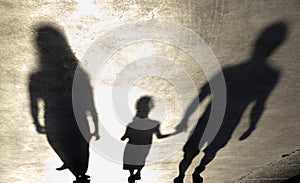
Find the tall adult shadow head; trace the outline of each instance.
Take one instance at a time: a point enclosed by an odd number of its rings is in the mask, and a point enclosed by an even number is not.
[[[274,52],[286,39],[288,31],[288,26],[286,23],[282,22],[278,22],[270,25],[263,30],[260,34],[255,43],[252,55],[252,59],[251,60],[255,62],[262,62]]]

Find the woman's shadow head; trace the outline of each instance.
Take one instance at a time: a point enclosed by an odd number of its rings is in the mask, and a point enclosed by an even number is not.
[[[34,38],[36,48],[38,52],[39,60],[40,67],[43,68],[51,66],[52,68],[53,66],[60,67],[66,67],[66,65],[71,64],[67,62],[72,62],[76,61],[75,57],[70,47],[66,38],[63,30],[56,25],[52,23],[43,23],[34,27],[35,33],[35,40]]]

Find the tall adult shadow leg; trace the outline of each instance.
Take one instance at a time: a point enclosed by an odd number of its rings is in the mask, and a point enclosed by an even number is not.
[[[199,144],[202,137],[205,129],[208,122],[209,117],[211,108],[211,104],[209,104],[205,111],[199,120],[194,130],[194,131],[191,132],[191,135],[189,139],[186,143],[183,148],[184,156],[182,160],[179,165],[179,175],[174,179],[174,183],[182,183],[185,176],[185,173],[195,157],[200,153],[200,149]]]

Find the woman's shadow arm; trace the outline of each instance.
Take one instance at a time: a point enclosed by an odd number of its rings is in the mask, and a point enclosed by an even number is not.
[[[90,90],[88,92],[90,104],[89,111],[91,115],[93,123],[94,123],[94,129],[95,129],[93,133],[91,133],[92,138],[94,135],[95,139],[95,140],[99,140],[100,139],[99,130],[99,123],[98,114],[95,107],[95,102],[94,104],[92,89],[90,85],[89,85],[88,89]]]
[[[93,123],[94,121],[94,125],[95,131],[90,135],[93,136],[95,137],[95,140],[99,140],[100,139],[99,130],[98,131],[99,124],[98,115],[96,111],[94,105],[90,111],[92,117]]]
[[[38,133],[43,134],[46,132],[45,127],[41,126],[41,125],[38,118],[38,110],[39,112],[38,103],[38,96],[35,90],[36,89],[35,84],[32,77],[31,77],[29,85],[30,99],[30,104],[31,114],[34,121],[33,123],[35,124],[36,130]]]

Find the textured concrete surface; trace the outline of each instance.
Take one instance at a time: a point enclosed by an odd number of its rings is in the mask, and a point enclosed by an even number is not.
[[[298,150],[288,154],[284,154],[282,158],[276,161],[272,162],[268,164],[256,171],[251,173],[248,175],[238,180],[237,182],[268,182],[281,182],[286,181],[295,182],[299,181],[299,175],[300,169],[299,162],[300,164],[299,154],[300,150]]]
[[[0,41],[1,45],[0,50],[1,55],[0,62],[0,117],[0,183],[43,182],[47,183],[58,182],[70,182],[74,179],[68,171],[58,172],[54,169],[62,164],[49,145],[45,137],[36,133],[30,114],[28,87],[28,77],[37,67],[37,54],[34,41],[34,27],[43,22],[51,21],[60,26],[64,31],[71,47],[76,56],[80,60],[89,46],[102,34],[113,28],[133,21],[146,19],[167,20],[186,26],[201,36],[214,52],[222,67],[240,63],[249,58],[255,40],[264,27],[276,21],[286,22],[289,26],[289,32],[287,40],[271,57],[273,67],[282,71],[280,81],[269,97],[264,113],[252,135],[244,141],[239,141],[238,137],[248,128],[249,109],[245,111],[240,124],[235,130],[231,140],[217,155],[213,162],[209,164],[203,175],[204,182],[233,182],[250,173],[259,170],[267,164],[280,159],[282,154],[289,153],[300,148],[300,140],[299,110],[300,106],[299,81],[300,77],[298,60],[300,56],[299,50],[300,46],[300,0],[290,0],[286,1],[276,0],[254,1],[217,0],[209,1],[187,0],[189,1],[169,0],[148,1],[110,0],[106,1],[96,0],[68,0],[64,1],[52,0],[22,0],[16,1],[0,0]],[[143,171],[141,182],[170,182],[178,173],[178,164],[182,157],[181,149],[184,143],[174,144],[168,144],[179,149],[168,158],[154,164],[147,165]],[[116,164],[100,156],[91,149],[89,173],[92,178],[92,182],[127,182],[127,175],[120,164]],[[205,82],[201,74],[201,68],[191,67],[186,68],[198,87]],[[199,155],[187,172],[186,183],[191,182],[191,173],[200,160],[202,154]],[[178,53],[171,48],[167,52],[159,51],[164,46],[158,46],[158,54],[169,54]],[[175,122],[163,128],[164,132],[172,131]],[[168,153],[168,145],[156,150],[161,153]],[[164,86],[164,81],[156,82],[155,87]],[[183,133],[180,138],[187,139],[188,133]],[[174,60],[184,60],[185,56],[179,56]],[[180,119],[181,113],[173,118]],[[100,121],[102,112],[99,108]],[[200,112],[205,106],[200,107]]]

